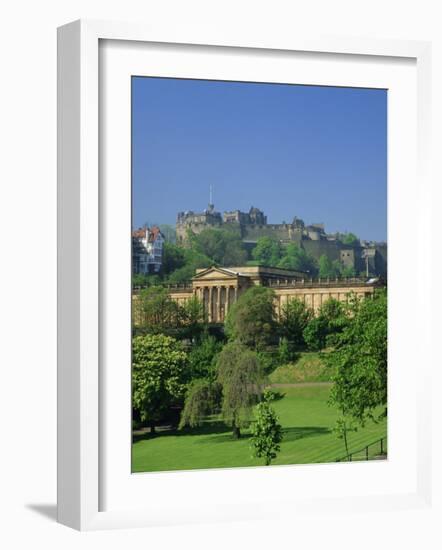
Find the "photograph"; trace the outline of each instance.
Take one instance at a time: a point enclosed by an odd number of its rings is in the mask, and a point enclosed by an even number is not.
[[[131,263],[132,355],[132,437],[132,473],[388,460],[387,278],[387,89],[131,76],[131,160],[132,180]]]

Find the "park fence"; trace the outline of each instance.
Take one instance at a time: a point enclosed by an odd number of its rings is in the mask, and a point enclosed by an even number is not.
[[[386,459],[388,451],[387,440],[387,436],[384,437],[361,448],[348,454],[336,459],[336,462],[351,462],[358,461],[379,460]]]

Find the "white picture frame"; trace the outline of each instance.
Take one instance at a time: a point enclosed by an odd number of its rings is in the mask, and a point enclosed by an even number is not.
[[[115,260],[106,256],[104,235],[110,228],[106,223],[122,205],[127,205],[127,195],[109,194],[103,187],[103,173],[108,173],[100,163],[103,145],[100,124],[106,109],[100,93],[102,55],[99,50],[105,42],[131,46],[156,45],[148,56],[162,66],[161,45],[173,48],[173,57],[197,47],[203,47],[206,60],[221,50],[231,57],[301,54],[327,58],[324,63],[332,62],[333,57],[367,67],[370,58],[386,65],[384,76],[379,78],[379,87],[395,62],[412,63],[417,93],[405,76],[399,78],[397,86],[409,83],[410,89],[402,110],[413,103],[417,116],[417,126],[410,120],[408,141],[394,152],[394,142],[388,152],[393,160],[388,179],[404,182],[402,217],[396,204],[389,223],[389,238],[405,226],[407,213],[417,205],[421,231],[425,231],[431,199],[431,184],[428,172],[430,103],[429,98],[430,66],[430,43],[333,37],[312,38],[296,36],[289,41],[267,43],[264,39],[251,42],[227,36],[213,45],[207,37],[174,33],[170,36],[157,36],[152,30],[138,25],[112,22],[78,21],[60,28],[58,36],[58,235],[58,521],[79,530],[262,518],[266,502],[271,503],[272,517],[296,513],[311,513],[331,506],[345,514],[356,505],[363,511],[429,506],[431,500],[430,381],[432,357],[422,364],[419,380],[411,385],[412,352],[396,349],[392,364],[409,361],[409,385],[400,388],[414,393],[416,404],[409,412],[414,427],[412,458],[392,486],[383,491],[352,492],[357,480],[380,472],[370,471],[375,464],[353,465],[342,475],[344,465],[297,467],[258,468],[158,474],[130,480],[130,485],[142,483],[155,494],[187,491],[196,487],[194,500],[167,510],[167,502],[153,501],[142,507],[128,488],[113,489],[110,501],[103,486],[111,483],[124,462],[109,461],[108,457],[119,453],[114,441],[109,445],[106,434],[109,396],[120,401],[112,392],[128,390],[116,379],[103,387],[104,357],[110,357],[103,346],[107,310],[116,288],[124,288],[124,273],[115,268],[116,277],[103,284],[105,275],[103,266]],[[411,316],[424,341],[431,332],[427,315],[418,322],[421,312],[431,310],[431,257],[427,247],[420,250],[420,267],[410,280],[413,285],[419,277],[426,282],[409,301]],[[198,493],[212,484],[220,490],[229,483],[245,483],[250,490],[247,505],[239,499],[229,503],[227,493],[211,508],[198,502]],[[331,484],[326,493],[312,489],[310,497],[301,489],[302,479],[326,480],[332,475],[349,477],[344,492]],[[132,71],[125,54],[105,58],[115,69],[110,78]],[[271,491],[272,479],[296,487],[301,496]],[[393,248],[393,292],[389,292],[392,307],[399,303],[402,288],[396,279]],[[399,333],[400,313],[393,309],[391,335],[398,340],[408,333]],[[400,469],[401,457],[395,462],[394,457],[383,474],[392,479]],[[130,302],[127,294],[123,294],[119,318],[126,320]],[[113,144],[124,158],[130,156],[127,140]],[[402,173],[394,158],[405,151],[409,152]],[[415,483],[401,490],[400,485],[412,469]],[[259,477],[261,485],[259,499],[253,490]],[[110,330],[124,332],[124,325],[114,325]],[[116,237],[125,228],[115,224]],[[182,65],[183,76],[190,76],[186,65]],[[329,74],[327,83],[338,85]],[[400,190],[393,185],[395,199]],[[128,256],[123,243],[120,252]],[[414,162],[417,167],[417,178],[413,170]],[[109,101],[120,101],[116,95]]]

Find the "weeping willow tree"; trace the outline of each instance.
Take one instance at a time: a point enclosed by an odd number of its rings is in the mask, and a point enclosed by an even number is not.
[[[187,390],[185,401],[185,405],[181,415],[179,428],[181,429],[187,426],[191,428],[201,426],[207,416],[213,413],[219,408],[221,393],[221,388],[218,383],[207,379],[197,379],[192,381]]]
[[[250,350],[239,342],[231,342],[224,347],[218,357],[217,366],[218,376],[217,380],[222,388],[221,412],[225,422],[232,427],[234,438],[240,438],[240,428],[250,423],[252,407],[260,401],[266,382],[263,366],[257,353]]]

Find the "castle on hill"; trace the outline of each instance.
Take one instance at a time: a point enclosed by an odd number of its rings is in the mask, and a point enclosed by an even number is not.
[[[267,217],[261,209],[252,206],[248,212],[242,212],[238,210],[229,211],[222,214],[215,210],[214,204],[209,204],[207,209],[202,212],[187,211],[178,213],[176,225],[176,238],[178,244],[185,246],[188,239],[189,231],[196,234],[208,228],[226,228],[237,232],[248,250],[251,251],[260,237],[266,236],[279,241],[283,245],[294,243],[301,247],[309,254],[318,260],[324,254],[332,261],[338,260],[343,266],[352,268],[358,273],[366,273],[385,277],[387,272],[387,246],[386,242],[360,241],[350,244],[344,244],[339,234],[327,234],[323,223],[316,223],[306,225],[303,220],[296,217],[289,223],[271,224],[267,223]]]

